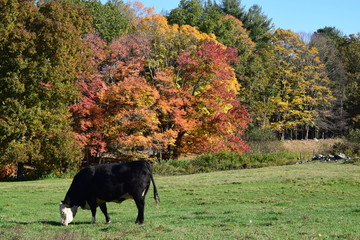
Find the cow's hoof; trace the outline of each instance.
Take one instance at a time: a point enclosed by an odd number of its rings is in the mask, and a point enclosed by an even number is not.
[[[110,224],[111,222],[111,220],[110,220],[106,222],[106,224]]]
[[[145,223],[142,221],[137,221],[136,220],[135,224],[141,225]]]

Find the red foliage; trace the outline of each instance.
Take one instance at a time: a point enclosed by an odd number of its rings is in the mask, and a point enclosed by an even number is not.
[[[99,104],[97,94],[105,87],[105,83],[103,79],[103,76],[96,72],[97,66],[103,62],[106,56],[105,48],[106,44],[100,38],[95,35],[89,35],[86,40],[92,50],[92,54],[89,58],[90,66],[89,72],[84,72],[79,76],[78,87],[80,95],[80,101],[70,106],[70,109],[74,123],[74,129],[77,134],[76,137],[79,142],[82,146],[93,145],[99,146],[98,148],[92,150],[101,152],[106,151],[106,143],[103,135],[99,127],[103,121],[104,109]]]
[[[234,50],[227,48],[213,41],[206,40],[194,51],[189,51],[179,56],[179,67],[183,72],[184,84],[188,86],[196,97],[193,106],[196,112],[198,121],[200,123],[194,131],[185,135],[182,145],[182,151],[187,152],[198,152],[196,153],[223,151],[227,150],[234,151],[241,153],[250,149],[241,138],[243,131],[246,127],[250,119],[246,110],[241,107],[236,95],[238,87],[234,71],[230,65],[231,62],[236,61],[236,55]]]
[[[83,145],[100,145],[99,151],[106,151],[106,145],[110,143],[123,151],[134,151],[141,150],[147,152],[151,150],[156,153],[166,153],[176,157],[182,153],[198,153],[228,150],[242,153],[249,148],[240,138],[249,121],[248,113],[240,104],[236,96],[239,87],[230,63],[236,61],[236,52],[214,41],[205,40],[195,49],[186,51],[178,57],[177,65],[172,66],[165,69],[152,69],[146,66],[150,60],[151,42],[141,35],[127,35],[109,45],[109,52],[105,51],[104,43],[94,37],[88,38],[94,52],[94,56],[91,60],[98,71],[91,74],[83,74],[79,81],[80,101],[71,107],[74,119],[74,126]]]

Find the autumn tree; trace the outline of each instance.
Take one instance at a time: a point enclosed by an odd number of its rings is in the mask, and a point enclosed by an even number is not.
[[[321,62],[317,50],[306,45],[297,35],[290,31],[279,29],[273,34],[272,43],[274,47],[272,51],[272,59],[276,70],[271,78],[275,81],[274,88],[276,92],[275,96],[271,98],[276,107],[270,126],[281,134],[283,140],[285,137],[285,132],[289,130],[292,135],[293,130],[297,131],[300,127],[304,127],[305,131],[304,139],[308,139],[309,128],[315,126],[315,120],[318,114],[319,109],[328,105],[332,98],[331,92],[328,85],[329,81],[326,74],[324,65]]]
[[[169,25],[165,17],[158,15],[152,15],[138,19],[134,23],[132,34],[122,37],[110,45],[105,58],[99,64],[99,73],[105,85],[98,93],[95,101],[102,110],[102,123],[93,129],[98,129],[104,134],[104,138],[108,150],[117,151],[138,157],[151,155],[161,158],[177,157],[183,153],[209,151],[208,144],[218,144],[210,151],[231,150],[242,152],[247,151],[247,145],[240,139],[249,119],[245,110],[240,104],[236,96],[239,86],[230,63],[236,60],[236,51],[226,47],[214,40],[214,36],[202,33],[195,28],[188,25]]]
[[[2,103],[0,107],[0,148],[2,153],[0,157],[1,163],[20,163],[20,171],[23,162],[31,162],[39,169],[45,170],[56,169],[63,172],[71,164],[76,164],[80,159],[80,150],[75,142],[74,135],[70,126],[68,106],[75,99],[77,92],[73,86],[78,73],[83,68],[84,58],[82,52],[85,52],[81,36],[90,29],[90,17],[83,9],[70,4],[56,1],[42,4],[38,9],[34,1],[1,0],[0,5],[0,13],[2,21],[0,25],[1,32],[0,51],[0,98]]]
[[[134,27],[134,33],[141,36],[149,41],[151,49],[147,58],[148,73],[153,76],[152,70],[157,69],[162,69],[168,67],[175,66],[178,57],[186,48],[195,48],[202,40],[209,39],[215,39],[214,35],[201,32],[194,27],[187,25],[180,26],[176,24],[170,25],[164,16],[158,14],[139,19]]]
[[[96,153],[107,151],[107,143],[104,135],[101,130],[100,126],[104,118],[104,109],[100,104],[98,93],[102,91],[106,86],[105,77],[98,70],[106,59],[107,55],[107,47],[106,42],[101,39],[97,34],[89,34],[84,38],[84,42],[89,48],[89,54],[87,59],[88,67],[83,71],[79,73],[76,85],[78,88],[79,95],[77,101],[70,106],[69,108],[72,115],[71,117],[73,121],[72,126],[75,133],[77,142],[81,147],[87,151],[85,154],[93,155]]]
[[[246,128],[249,121],[246,110],[241,106],[236,96],[239,89],[234,70],[230,65],[231,61],[236,61],[236,51],[213,41],[205,40],[195,51],[188,51],[178,57],[179,68],[183,73],[181,79],[181,85],[187,88],[195,98],[195,108],[199,125],[192,131],[184,134],[181,146],[184,152],[213,151],[234,151],[242,153],[248,149],[246,144],[241,138],[243,132]]]
[[[170,77],[178,88],[169,88],[173,93],[177,91],[180,93],[172,96],[170,102],[182,103],[176,106],[183,110],[164,114],[170,122],[184,123],[175,125],[178,132],[176,139],[176,146],[173,145],[174,153],[181,151],[179,147],[183,141],[183,137],[193,128],[195,123],[192,119],[197,119],[192,112],[197,110],[195,106],[190,104],[201,96],[196,93],[206,85],[211,86],[206,81],[212,82],[211,76],[219,78],[228,84],[228,77],[233,74],[233,68],[228,64],[237,62],[235,52],[229,53],[230,49],[222,45],[213,45],[214,36],[205,34],[188,25],[179,26],[175,24],[170,26],[167,24],[166,20],[159,16],[155,15],[149,18],[146,18],[138,28],[141,31],[145,31],[152,41],[154,45],[152,52],[155,52],[160,62],[166,59],[177,59],[176,62],[170,61],[164,65],[157,64],[158,71],[164,67],[173,67],[164,71],[168,74],[175,71],[176,75]],[[243,53],[253,46],[251,41],[247,37],[246,31],[241,27],[241,23],[229,16],[221,20],[221,24],[226,21],[228,25],[228,31],[236,36],[232,41]],[[199,61],[194,61],[192,69],[185,68],[182,61],[196,58],[197,56]],[[160,71],[162,78],[162,83],[165,83],[165,79],[164,72]],[[232,93],[236,95],[237,91],[233,85]],[[208,75],[195,75],[208,71]],[[168,50],[162,53],[156,51],[160,49]],[[182,121],[173,120],[181,116]],[[175,95],[182,96],[181,98],[176,100]],[[218,67],[217,72],[210,67]],[[242,114],[246,115],[245,111],[239,110]],[[157,81],[157,74],[155,74],[154,81]],[[193,74],[192,79],[186,74]],[[202,151],[203,147],[199,146],[198,150]],[[203,46],[197,51],[199,44]],[[167,57],[172,52],[172,58]],[[219,71],[219,69],[223,69],[226,73]],[[236,78],[231,78],[232,81],[236,81]],[[222,53],[221,48],[226,49]],[[238,87],[237,83],[231,82]],[[219,63],[224,64],[219,67]],[[161,85],[157,85],[159,90]],[[182,115],[178,114],[183,111]],[[183,52],[187,49],[187,53]],[[192,66],[188,62],[188,66]],[[205,49],[208,46],[209,50]],[[167,89],[163,87],[160,89]],[[160,56],[166,56],[165,58]],[[151,59],[152,53],[150,55]],[[249,120],[245,117],[243,118]]]

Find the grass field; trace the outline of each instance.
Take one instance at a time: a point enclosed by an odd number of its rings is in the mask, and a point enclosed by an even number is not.
[[[63,199],[71,181],[58,179],[26,182],[0,182],[0,239],[108,239],[349,239],[360,240],[360,165],[332,163],[308,163],[306,164],[219,172],[191,175],[164,177],[154,176],[161,200],[160,207],[156,208],[150,191],[147,197],[147,204],[145,210],[145,224],[140,226],[134,224],[137,212],[134,202],[129,200],[121,204],[111,203],[107,206],[113,223],[107,225],[100,210],[97,215],[97,224],[91,226],[91,212],[86,210],[80,210],[73,223],[66,227],[59,225],[58,203]]]

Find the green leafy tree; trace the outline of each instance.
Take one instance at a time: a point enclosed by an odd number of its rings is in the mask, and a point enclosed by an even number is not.
[[[198,24],[200,32],[201,31],[207,33],[217,33],[221,27],[220,21],[224,14],[221,9],[220,6],[215,3],[216,2],[212,3],[211,0],[208,0],[206,4],[204,5],[203,9],[203,13],[200,19]]]
[[[181,0],[177,8],[173,9],[170,13],[168,17],[167,16],[169,24],[175,24],[183,25],[198,26],[199,22],[199,20],[201,17],[203,13],[203,9],[200,1],[198,0]]]
[[[1,33],[0,50],[0,147],[2,154],[0,158],[1,163],[20,163],[31,162],[40,170],[49,170],[56,169],[63,172],[69,165],[79,163],[80,150],[77,146],[70,124],[68,107],[70,103],[74,101],[78,90],[73,86],[78,73],[84,68],[86,50],[83,46],[81,36],[90,29],[90,18],[84,9],[67,3],[55,1],[42,4],[38,8],[33,1],[0,0],[0,13],[2,21],[0,28]]]
[[[354,35],[350,35],[346,40],[346,44],[341,50],[343,55],[347,78],[348,78],[348,85],[349,87],[346,93],[347,99],[346,104],[346,108],[349,114],[350,121],[353,127],[358,128],[360,127],[360,89],[359,91],[360,85],[360,68],[359,64],[360,58],[360,33]]]
[[[342,32],[338,29],[334,27],[323,27],[325,28],[318,29],[316,32],[316,34],[323,36],[325,36],[331,39],[337,44],[341,44],[342,41],[343,43],[343,38],[344,36]]]
[[[108,1],[104,4],[99,0],[63,0],[82,7],[86,8],[90,13],[92,17],[92,25],[102,39],[109,43],[120,36],[126,34],[130,30],[131,22],[134,17],[129,5],[125,4],[120,0],[116,0]]]
[[[270,19],[262,12],[262,8],[258,5],[254,5],[249,8],[248,11],[244,10],[244,7],[241,6],[241,0],[222,0],[222,8],[224,13],[232,15],[240,20],[243,24],[245,28],[249,31],[249,35],[253,42],[257,43],[257,47],[262,47],[266,46],[270,39],[271,34],[270,33],[271,29],[273,28],[272,19]]]

